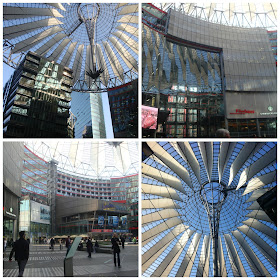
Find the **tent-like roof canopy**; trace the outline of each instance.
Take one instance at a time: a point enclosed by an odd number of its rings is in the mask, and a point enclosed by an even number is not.
[[[66,141],[59,141],[27,141],[25,144],[30,150],[47,161],[55,160],[59,163],[57,168],[70,174],[92,178],[114,178],[138,174],[139,159],[138,156],[138,147],[137,142],[133,141],[123,142],[103,142],[98,141],[94,142],[85,140],[81,141],[70,140]]]
[[[167,12],[170,8],[178,10],[188,15],[208,21],[216,23],[241,27],[261,27],[269,29],[275,29],[277,25],[277,3],[255,2],[248,3],[238,2],[226,3],[220,2],[222,3],[154,3],[152,4]]]
[[[234,276],[240,277],[263,276],[276,276],[276,243],[277,229],[275,224],[263,209],[258,199],[276,188],[277,182],[276,143],[268,142],[253,143],[233,142],[147,142],[146,157],[142,164],[142,270],[143,276],[162,277],[193,277]]]
[[[3,27],[4,47],[4,61],[11,66],[16,67],[20,61],[21,57],[28,51],[32,51],[49,59],[69,67],[73,70],[74,82],[78,82],[73,89],[79,90],[87,88],[91,89],[97,82],[87,75],[90,70],[95,73],[98,70],[103,71],[100,76],[100,80],[104,87],[110,87],[113,80],[124,83],[137,74],[138,70],[138,4],[94,3],[73,3],[69,4],[53,3],[5,3],[3,9],[3,14],[4,22]]]

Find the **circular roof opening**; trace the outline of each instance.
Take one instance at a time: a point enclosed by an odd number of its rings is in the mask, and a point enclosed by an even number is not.
[[[210,204],[218,204],[224,202],[224,201],[226,197],[225,193],[223,191],[223,186],[220,184],[215,182],[211,183],[213,182],[209,183],[208,183],[201,188],[201,193],[202,199],[206,202]]]

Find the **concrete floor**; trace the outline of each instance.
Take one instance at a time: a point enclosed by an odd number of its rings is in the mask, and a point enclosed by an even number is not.
[[[138,245],[130,244],[126,244],[125,249],[121,249],[120,258],[121,256],[121,268],[115,267],[112,254],[104,253],[92,253],[92,258],[88,258],[87,252],[83,251],[76,251],[73,261],[74,269],[74,276],[91,277],[138,277]],[[64,277],[64,260],[66,252],[66,248],[64,246],[61,252],[57,244],[54,251],[49,250],[49,245],[30,245],[30,256],[24,272],[24,277]],[[17,262],[13,259],[12,263],[8,261],[9,254],[11,249],[9,249],[4,253],[3,262],[3,277],[16,277],[18,274],[18,269]]]

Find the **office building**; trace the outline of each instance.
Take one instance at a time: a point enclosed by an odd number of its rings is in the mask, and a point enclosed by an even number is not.
[[[72,92],[71,110],[75,116],[76,116],[77,120],[75,124],[75,138],[106,138],[106,133],[104,117],[103,110],[102,97],[102,93],[84,92],[76,92]]]
[[[71,95],[72,79],[72,70],[31,52],[28,53],[5,86],[4,88],[3,109],[4,113],[3,124],[4,137],[23,138],[27,137],[34,138],[42,137],[43,138],[60,138],[69,136],[68,129],[68,124]]]
[[[138,79],[131,82],[117,87],[108,89],[108,94],[111,114],[114,134],[114,138],[137,138],[138,134]]]

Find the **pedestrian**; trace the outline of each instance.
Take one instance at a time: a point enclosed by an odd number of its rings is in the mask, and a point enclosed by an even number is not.
[[[13,247],[14,241],[13,243],[13,239],[12,237],[9,241],[8,245],[9,247]]]
[[[114,233],[112,238],[111,240],[113,252],[114,258],[114,263],[116,267],[116,256],[117,254],[118,262],[118,267],[121,267],[120,262],[120,256],[119,239],[116,233]]]
[[[123,234],[121,237],[122,248],[124,249],[125,240],[125,236]]]
[[[55,241],[54,238],[51,238],[50,243],[50,250],[51,248],[53,252],[54,250]]]
[[[71,240],[69,235],[68,238],[66,240],[66,246],[67,250],[66,255],[66,257],[71,247]]]
[[[135,245],[136,243],[136,237],[133,237],[133,240],[132,240]]]
[[[15,242],[9,256],[9,261],[12,261],[13,254],[15,251],[15,259],[18,263],[19,270],[19,274],[18,277],[23,277],[24,270],[28,260],[29,256],[29,244],[25,239],[25,233],[24,231],[20,231],[19,234],[20,238]]]
[[[3,245],[4,253],[6,251],[7,245],[7,240],[5,237],[3,241]]]
[[[88,257],[91,258],[91,253],[93,250],[93,245],[91,239],[92,238],[88,238],[86,245],[88,254]]]
[[[95,253],[97,253],[97,248],[99,248],[99,245],[97,240],[96,239],[94,247]]]

